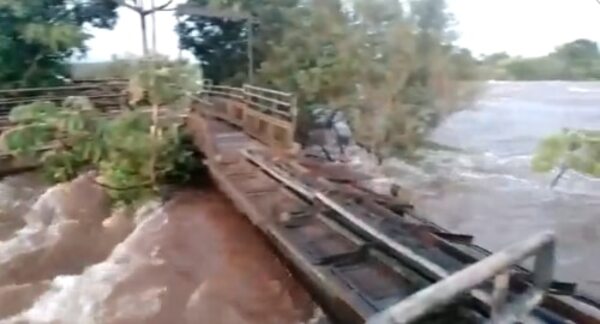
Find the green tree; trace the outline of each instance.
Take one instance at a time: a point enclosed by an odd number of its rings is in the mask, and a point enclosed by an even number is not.
[[[557,48],[555,52],[550,56],[562,61],[565,67],[561,77],[564,79],[592,79],[600,76],[597,73],[597,66],[600,61],[600,53],[598,49],[598,45],[592,41],[584,39],[579,39],[563,45]]]
[[[191,50],[201,63],[206,77],[217,83],[242,83],[247,79],[248,63],[248,22],[243,20],[236,21],[229,19],[193,15],[188,17],[178,25],[177,30],[180,37],[180,46],[184,49]],[[272,44],[277,44],[283,31],[288,25],[292,10],[298,6],[300,0],[189,0],[187,3],[219,10],[229,10],[235,12],[242,12],[253,17],[253,32],[254,38],[253,45],[256,68],[260,66],[271,49]]]
[[[412,3],[417,8],[405,11],[398,0],[358,0],[353,2],[351,7],[339,0],[306,1],[295,11],[293,24],[284,31],[282,39],[272,50],[258,72],[263,84],[297,93],[301,107],[313,104],[328,104],[338,108],[343,107],[352,118],[358,141],[380,157],[416,147],[424,136],[451,111],[453,95],[459,73],[453,73],[452,66],[451,36],[448,23],[451,19],[447,15],[443,1],[421,0]]]
[[[356,93],[356,73],[361,63],[358,57],[354,51],[356,43],[349,37],[349,18],[343,10],[342,2],[338,0],[324,0],[320,1],[308,1],[294,10],[294,19],[284,31],[281,41],[272,46],[271,50],[259,71],[259,79],[262,84],[284,90],[293,92],[298,96],[300,107],[316,103],[336,103],[342,105],[348,101],[347,95]]]
[[[260,54],[257,76],[260,84],[295,93],[299,100],[301,122],[308,119],[310,107],[324,104],[343,109],[353,118],[355,131],[362,143],[381,157],[399,150],[409,150],[417,146],[427,133],[456,107],[457,79],[471,77],[475,74],[471,54],[452,47],[451,17],[443,0],[410,0],[408,9],[398,0],[358,0],[350,2],[339,0],[324,0],[288,1],[279,0],[243,2],[227,0],[209,2],[197,0],[196,3],[252,12],[257,19],[256,28],[267,32],[258,32],[256,47]],[[196,17],[181,25],[182,42],[191,41],[197,54],[218,81],[229,79],[235,74],[244,76],[243,24],[215,19]],[[229,30],[213,26],[215,22],[229,25]]]
[[[521,80],[558,80],[567,78],[565,73],[568,69],[568,65],[564,61],[552,56],[546,56],[548,57],[530,58],[525,58],[512,60],[505,65],[505,68],[508,74],[512,79]]]
[[[506,60],[510,59],[510,56],[505,52],[498,52],[500,53],[489,54],[491,55],[486,55],[483,59],[483,63],[486,64],[497,64]]]
[[[83,24],[88,23],[96,27],[109,28],[113,26],[116,20],[115,5],[109,1],[59,0],[0,0],[0,88],[8,88],[28,86],[49,85],[61,83],[62,78],[68,76],[68,70],[65,62],[75,54],[85,52],[84,42],[89,36],[82,29]]]
[[[598,45],[594,42],[590,40],[584,39],[579,39],[572,42],[563,45],[557,48],[554,55],[561,57],[569,61],[576,62],[585,62],[594,60],[599,58],[600,54],[598,49]]]
[[[565,130],[560,134],[549,137],[540,144],[532,162],[533,169],[538,172],[550,172],[558,168],[559,172],[552,185],[555,186],[567,170],[574,170],[581,173],[595,177],[600,177],[600,131]]]
[[[452,48],[451,51],[450,57],[453,74],[458,80],[476,80],[480,78],[481,71],[480,70],[480,62],[474,58],[470,50],[463,48]]]
[[[487,74],[494,78],[521,80],[596,80],[600,79],[600,53],[597,43],[586,39],[579,39],[560,46],[547,55],[533,58],[510,57],[504,53],[493,54],[483,59],[483,64],[487,70],[492,72]]]

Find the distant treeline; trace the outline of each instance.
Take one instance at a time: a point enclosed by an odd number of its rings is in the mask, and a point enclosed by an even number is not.
[[[486,79],[507,80],[600,80],[600,53],[597,43],[586,39],[579,39],[556,48],[555,51],[545,56],[532,58],[512,57],[505,53],[498,53],[483,57],[478,61],[481,76]]]

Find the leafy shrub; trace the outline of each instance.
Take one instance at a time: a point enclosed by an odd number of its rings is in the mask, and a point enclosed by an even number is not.
[[[133,110],[107,115],[96,109],[87,98],[77,97],[68,98],[61,106],[46,102],[40,102],[12,109],[9,119],[17,125],[3,134],[2,139],[5,149],[17,156],[35,157],[43,163],[44,175],[53,182],[69,181],[84,171],[95,170],[98,174],[96,182],[105,188],[116,203],[131,204],[157,193],[160,186],[168,180],[186,180],[177,168],[192,170],[197,161],[190,145],[184,145],[184,136],[181,130],[181,104],[187,92],[200,82],[197,71],[186,71],[189,67],[178,63],[174,64],[152,60],[145,63],[131,81],[131,104],[139,104]]]
[[[570,169],[595,177],[600,177],[600,131],[575,131],[567,130],[560,134],[546,138],[540,145],[532,162],[533,170],[540,172],[549,172],[559,167],[565,170]]]

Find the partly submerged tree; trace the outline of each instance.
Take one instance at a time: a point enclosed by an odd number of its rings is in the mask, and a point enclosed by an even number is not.
[[[558,174],[551,183],[552,187],[556,186],[567,171],[572,170],[600,179],[600,131],[586,130],[566,130],[559,134],[551,136],[541,142],[532,161],[532,168],[538,172],[550,172],[558,169]],[[581,39],[559,46],[553,55],[567,62],[569,66],[578,68],[580,73],[594,73],[592,66],[599,72],[600,54],[597,43],[589,40]],[[600,72],[594,77],[600,78]]]
[[[594,177],[600,177],[600,131],[565,130],[560,134],[549,137],[541,143],[532,162],[533,169],[538,172],[550,172],[558,169],[558,173],[551,185],[556,186],[567,170],[573,170]]]
[[[0,0],[0,88],[8,88],[28,86],[59,84],[68,74],[66,61],[78,52],[82,54],[85,50],[85,40],[89,37],[82,28],[85,23],[96,27],[109,28],[113,26],[116,20],[116,4],[110,1],[60,0]]]

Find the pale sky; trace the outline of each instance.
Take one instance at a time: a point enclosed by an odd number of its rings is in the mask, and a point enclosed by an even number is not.
[[[457,24],[455,28],[459,37],[456,44],[470,49],[476,54],[486,54],[505,51],[512,55],[537,56],[547,54],[559,45],[580,38],[587,38],[600,42],[600,5],[594,0],[447,0],[450,10],[454,14]],[[87,43],[90,49],[86,60],[93,61],[109,60],[112,55],[141,54],[141,34],[138,18],[135,13],[126,9],[119,9],[120,20],[114,30],[90,30],[94,38]],[[166,12],[158,14],[158,51],[176,58],[178,51],[178,40],[174,28],[176,21],[173,12]],[[192,57],[187,52],[185,57]],[[178,4],[186,0],[178,0]],[[159,5],[162,0],[156,0]]]

